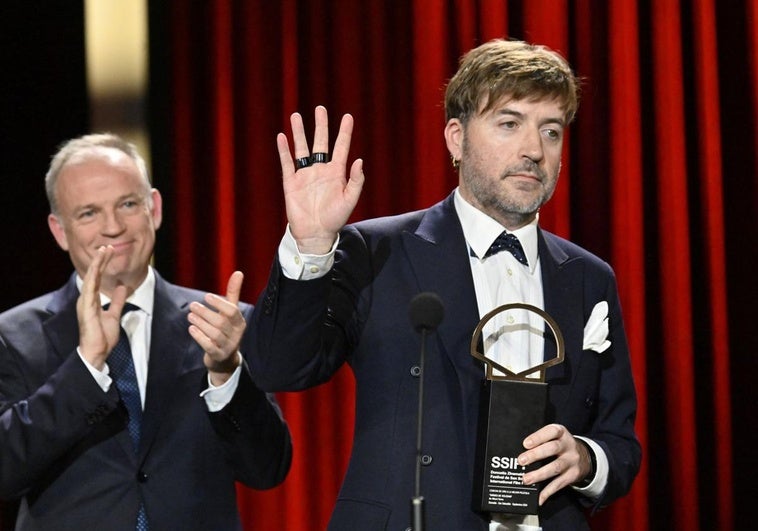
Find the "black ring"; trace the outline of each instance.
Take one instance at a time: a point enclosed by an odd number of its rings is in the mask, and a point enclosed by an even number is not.
[[[311,161],[311,157],[304,157],[296,159],[295,164],[297,170],[310,166],[312,162]]]
[[[310,157],[310,162],[311,164],[320,163],[325,163],[329,162],[329,154],[325,152],[315,152],[317,153],[313,153]]]

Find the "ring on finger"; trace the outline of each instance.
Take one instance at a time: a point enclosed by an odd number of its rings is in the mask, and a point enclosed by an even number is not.
[[[320,163],[325,163],[329,162],[329,154],[325,152],[314,152],[310,157],[310,162],[311,164]]]
[[[296,159],[295,164],[297,170],[310,166],[312,164],[311,159],[311,157],[305,156],[307,157],[303,157]]]

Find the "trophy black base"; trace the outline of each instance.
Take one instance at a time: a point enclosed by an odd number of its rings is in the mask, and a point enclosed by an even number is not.
[[[544,426],[547,397],[547,384],[537,381],[492,380],[484,379],[481,396],[475,466],[473,507],[474,511],[520,514],[538,514],[539,487],[535,485],[523,485],[524,472],[539,467],[537,463],[524,467],[517,463],[517,456],[524,451],[523,440],[530,434]]]

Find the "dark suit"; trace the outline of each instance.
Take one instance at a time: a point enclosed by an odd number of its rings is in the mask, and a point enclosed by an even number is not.
[[[277,262],[254,313],[259,349],[249,360],[257,382],[265,390],[299,390],[328,380],[343,362],[349,362],[356,379],[356,423],[352,457],[329,527],[333,530],[404,530],[409,524],[414,479],[418,380],[419,335],[412,330],[408,315],[409,302],[418,292],[431,291],[441,295],[447,314],[427,347],[425,384],[424,453],[429,457],[422,471],[422,493],[425,499],[428,530],[486,530],[488,518],[471,510],[472,478],[480,388],[484,367],[469,354],[469,341],[479,318],[467,248],[451,196],[428,210],[358,223],[343,229],[332,272],[324,278],[308,281],[285,279]],[[610,463],[608,485],[598,507],[626,493],[640,465],[640,448],[633,430],[636,401],[614,276],[608,265],[579,247],[541,230],[539,244],[546,311],[557,321],[566,341],[566,363],[549,369],[549,421],[565,424],[573,434],[588,436],[603,446]],[[586,529],[579,495],[569,488],[551,497],[539,513],[544,530]],[[602,354],[583,350],[583,328],[595,304],[604,300],[610,305],[610,348]],[[546,336],[546,351],[552,345]]]
[[[17,524],[19,530],[65,530],[100,529],[133,531],[140,498],[144,500],[151,531],[174,530],[239,530],[235,480],[256,488],[270,488],[283,480],[289,468],[291,453],[289,432],[273,399],[256,388],[244,363],[239,385],[231,402],[219,412],[210,413],[200,393],[207,387],[207,371],[202,363],[203,352],[188,333],[188,306],[191,301],[202,301],[203,293],[169,284],[156,275],[156,281],[146,397],[139,454],[135,455],[125,426],[126,412],[114,384],[104,393],[77,354],[78,332],[76,305],[78,294],[74,276],[59,290],[0,314],[0,478],[3,498],[23,496]],[[252,335],[248,328],[240,350],[246,355]],[[253,307],[241,304],[243,314],[249,323]]]

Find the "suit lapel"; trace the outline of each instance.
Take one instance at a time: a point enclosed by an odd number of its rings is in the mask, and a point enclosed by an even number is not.
[[[579,258],[570,258],[560,246],[555,236],[539,230],[539,251],[542,273],[545,310],[556,321],[565,341],[565,358],[564,363],[548,368],[546,376],[548,381],[557,381],[572,377],[568,367],[576,367],[582,350],[583,318],[583,288],[582,284],[583,270],[583,261]],[[556,355],[555,343],[550,333],[546,331],[545,352],[546,360]]]
[[[188,369],[185,365],[189,351],[194,343],[187,331],[188,324],[186,319],[188,300],[178,296],[176,291],[156,273],[156,281],[151,336],[150,356],[148,364],[148,376],[140,448],[140,458],[144,458],[153,443],[163,419],[172,401],[176,396],[174,386],[180,375]]]
[[[76,310],[76,302],[79,295],[79,291],[76,285],[76,275],[72,274],[69,280],[62,288],[55,292],[46,309],[51,315],[42,325],[45,333],[59,358],[58,365],[79,345],[79,332]]]
[[[418,280],[420,291],[429,291],[437,293],[443,301],[446,311],[438,330],[441,339],[446,348],[448,355],[457,367],[462,363],[466,366],[470,365],[469,342],[473,331],[478,321],[478,308],[476,300],[466,244],[461,227],[455,212],[451,195],[444,201],[428,210],[415,232],[402,234],[410,266]]]
[[[447,199],[427,210],[415,232],[403,234],[403,243],[410,267],[418,281],[420,291],[430,291],[439,295],[445,307],[445,315],[438,329],[439,347],[454,368],[460,389],[464,425],[470,430],[476,430],[480,385],[484,372],[482,364],[470,355],[469,347],[472,334],[479,320],[478,311],[466,242],[454,206],[452,193]],[[466,441],[473,441],[475,437],[465,437]],[[473,456],[473,446],[468,453]]]

